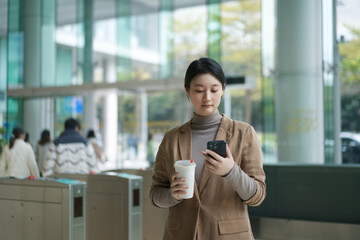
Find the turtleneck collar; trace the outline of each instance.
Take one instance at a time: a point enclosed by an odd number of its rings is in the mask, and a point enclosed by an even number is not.
[[[217,109],[214,113],[208,116],[201,116],[194,113],[193,116],[191,124],[194,126],[195,125],[205,125],[214,124],[218,124],[221,122],[222,116]]]

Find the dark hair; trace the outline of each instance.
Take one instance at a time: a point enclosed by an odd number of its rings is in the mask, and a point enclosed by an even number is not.
[[[10,149],[14,146],[15,140],[20,138],[21,135],[24,135],[24,131],[20,128],[19,127],[15,127],[12,132],[12,136],[13,135],[10,139],[9,144],[9,149]]]
[[[41,134],[41,138],[38,143],[41,145],[43,145],[49,142],[51,142],[50,133],[50,131],[46,129],[44,130],[43,130]]]
[[[87,136],[87,138],[95,138],[95,134],[94,130],[89,130]]]
[[[201,74],[206,74],[208,73],[212,75],[221,82],[222,87],[224,90],[226,83],[226,79],[223,71],[219,63],[218,63],[214,60],[210,58],[200,58],[199,60],[195,60],[191,62],[186,72],[184,84],[186,89],[189,90],[190,88],[190,84],[194,77]]]
[[[25,132],[25,137],[24,141],[27,142],[29,142],[29,139],[30,137],[28,132]]]
[[[75,129],[77,126],[80,130],[80,124],[78,120],[71,118],[70,118],[66,120],[64,125],[65,129]]]

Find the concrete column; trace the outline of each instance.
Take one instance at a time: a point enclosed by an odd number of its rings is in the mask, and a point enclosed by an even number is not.
[[[84,106],[83,109],[84,113],[83,114],[83,120],[82,125],[83,129],[82,131],[82,135],[86,137],[88,130],[92,129],[96,131],[98,130],[97,122],[96,105],[96,97],[94,93],[95,92],[89,92],[83,99]]]
[[[37,87],[41,86],[41,78],[47,74],[43,75],[42,71],[50,73],[47,65],[41,63],[41,52],[42,47],[41,42],[45,40],[42,39],[41,18],[41,0],[28,0],[24,2],[24,70],[23,74],[24,78],[24,87]],[[45,99],[24,99],[23,122],[23,129],[28,132],[30,136],[30,141],[33,146],[35,146],[38,139],[43,128],[50,128],[49,120],[54,113],[46,112],[47,108],[43,106],[47,105]]]
[[[103,123],[103,146],[104,152],[111,165],[113,165],[119,168],[120,164],[118,161],[117,155],[118,133],[118,101],[117,90],[115,89],[110,91],[104,96],[103,111],[102,121]],[[115,82],[116,78],[116,64],[115,60],[109,59],[105,64],[105,78],[106,82]]]
[[[41,71],[41,86],[54,86],[55,84],[56,46],[56,0],[42,0],[41,5],[42,5],[41,20],[41,66],[40,73]],[[42,120],[42,125],[41,123],[42,130],[46,129],[50,130],[52,138],[54,138],[54,130],[55,108],[55,98],[41,98]],[[41,137],[39,132],[35,139],[37,140]]]
[[[305,0],[300,1],[294,0],[277,0],[277,43],[276,52],[277,60],[275,105],[276,109],[276,125],[278,141],[278,162],[311,163],[324,163],[324,141],[323,108],[322,64],[321,19],[321,1]]]
[[[325,111],[324,109],[325,121],[325,163],[330,163],[341,164],[342,160],[340,135],[341,129],[341,97],[340,88],[339,63],[339,59],[336,35],[336,0],[322,0],[323,22],[322,30],[323,38],[323,56],[324,70],[323,74],[325,94],[324,99]],[[333,100],[331,102],[327,99]]]
[[[93,44],[93,0],[87,1],[82,0],[79,6],[84,14],[81,14],[82,18],[80,20],[83,25],[84,35],[84,45],[83,49],[80,53],[83,60],[82,64],[83,70],[83,80],[84,84],[91,83],[93,82],[93,66],[92,62]],[[94,93],[90,92],[85,96],[83,98],[84,107],[83,120],[83,128],[82,135],[85,137],[89,129],[97,130],[96,107],[96,99]]]
[[[137,121],[139,125],[139,128],[137,128],[137,134],[139,141],[139,150],[138,160],[142,160],[146,159],[147,148],[148,130],[148,124],[147,97],[147,93],[146,91],[142,89],[138,94],[140,96],[136,99],[140,103],[136,105],[139,107],[137,110],[139,118],[138,117]]]

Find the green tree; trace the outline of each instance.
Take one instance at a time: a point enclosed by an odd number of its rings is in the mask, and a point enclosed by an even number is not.
[[[355,37],[353,40],[339,44],[339,51],[341,59],[342,59],[341,64],[341,81],[344,87],[354,84],[360,84],[360,29],[353,27],[347,26],[347,27]],[[348,90],[345,87],[344,90]]]
[[[342,131],[360,131],[360,29],[349,26],[345,26],[350,30],[354,37],[353,40],[339,43],[340,65],[341,97],[341,103]]]

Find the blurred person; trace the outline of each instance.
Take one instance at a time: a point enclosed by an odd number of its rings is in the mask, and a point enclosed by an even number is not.
[[[155,159],[154,158],[154,149],[153,134],[151,133],[148,134],[147,149],[147,161],[149,162],[149,166],[152,167],[154,163]]]
[[[9,142],[9,144],[4,147],[1,155],[0,164],[0,176],[5,176],[19,178],[27,178],[30,176],[39,177],[39,172],[37,164],[35,159],[35,155],[32,148],[29,144],[24,141],[25,137],[25,132],[21,128],[17,127],[12,130],[12,136]]]
[[[64,125],[65,129],[63,133],[56,139],[50,144],[45,163],[44,164],[44,176],[49,176],[53,174],[59,173],[82,174],[86,174],[93,173],[97,171],[97,165],[95,153],[93,148],[84,137],[80,135],[79,131],[80,129],[80,124],[76,119],[70,118],[65,121]]]
[[[95,131],[91,129],[88,132],[87,136],[87,140],[91,143],[94,149],[95,155],[97,160],[103,163],[104,161],[105,163],[105,159],[102,148],[100,147],[96,138]]]
[[[128,143],[130,155],[130,158],[136,158],[138,155],[138,140],[136,136],[134,135],[130,135],[128,138]]]
[[[266,193],[265,176],[262,164],[261,147],[253,127],[247,123],[230,119],[225,114],[220,114],[218,110],[226,85],[226,78],[220,65],[211,58],[201,58],[192,62],[186,71],[184,85],[185,91],[195,110],[192,119],[186,123],[170,130],[165,134],[158,150],[154,165],[153,180],[150,192],[150,199],[155,206],[169,209],[163,240],[181,240],[186,239],[207,240],[254,239],[246,206],[259,206],[265,198]],[[186,194],[187,186],[184,178],[179,177],[179,173],[175,171],[174,164],[177,160],[192,159],[196,164],[195,172],[194,195],[191,199],[182,199],[181,195]],[[226,157],[221,156],[207,148],[207,141],[226,140]]]
[[[24,141],[32,147],[33,150],[33,147],[31,143],[30,142],[30,137],[28,132],[24,131],[25,135]]]
[[[51,142],[50,131],[46,129],[41,132],[41,136],[36,146],[35,154],[38,165],[39,166],[40,174],[43,175],[44,169],[44,165]]]

